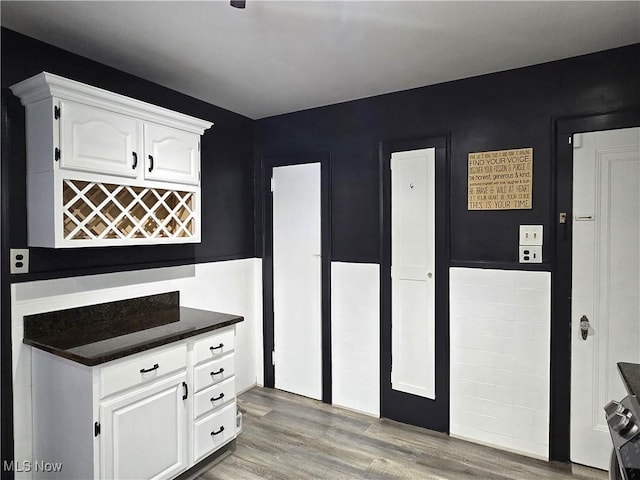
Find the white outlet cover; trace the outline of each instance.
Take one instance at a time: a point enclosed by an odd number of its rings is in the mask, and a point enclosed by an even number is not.
[[[10,274],[21,274],[29,272],[29,249],[10,249]]]
[[[542,246],[519,246],[519,263],[542,263]]]
[[[520,229],[519,242],[520,245],[536,245],[543,246],[543,225],[520,225]]]

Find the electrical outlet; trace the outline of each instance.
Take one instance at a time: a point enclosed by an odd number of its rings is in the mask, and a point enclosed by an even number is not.
[[[29,249],[10,249],[10,274],[20,274],[29,272]]]
[[[520,230],[519,245],[526,245],[528,246],[535,245],[543,246],[543,225],[520,225]]]
[[[519,246],[519,263],[542,263],[542,246]]]

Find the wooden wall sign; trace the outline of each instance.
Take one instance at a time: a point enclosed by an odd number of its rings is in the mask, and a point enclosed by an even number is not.
[[[532,209],[532,178],[533,148],[523,148],[523,149],[468,153],[468,210],[491,210]]]

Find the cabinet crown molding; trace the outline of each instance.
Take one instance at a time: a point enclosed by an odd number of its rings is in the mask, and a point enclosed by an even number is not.
[[[10,87],[11,91],[20,98],[22,105],[26,106],[53,97],[77,102],[164,125],[201,135],[214,124],[208,121],[177,112],[96,87],[72,80],[47,72],[42,72]]]

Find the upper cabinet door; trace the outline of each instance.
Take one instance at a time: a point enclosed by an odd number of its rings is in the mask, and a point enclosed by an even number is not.
[[[138,159],[142,154],[142,122],[134,118],[70,101],[60,101],[60,168],[84,171],[93,173],[108,174],[133,178],[137,176],[138,168]]]
[[[197,185],[199,181],[199,166],[200,162],[199,145],[199,135],[180,130],[151,123],[145,123],[145,160],[144,179],[150,180],[164,181]]]

